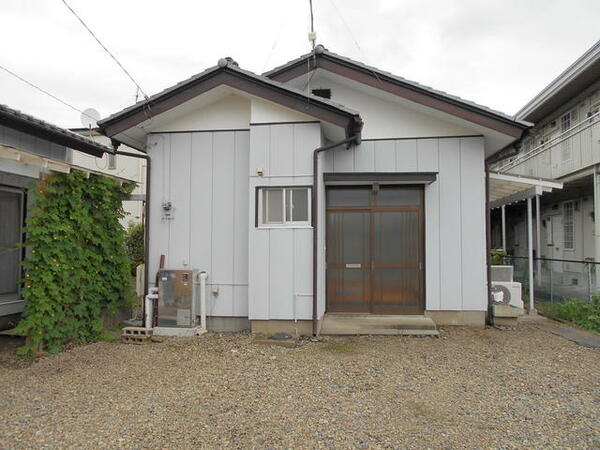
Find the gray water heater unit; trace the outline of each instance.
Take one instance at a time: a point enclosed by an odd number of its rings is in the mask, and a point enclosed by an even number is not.
[[[178,270],[161,269],[158,274],[158,327],[174,327],[187,328],[196,326],[195,310],[196,286],[195,280],[198,274],[197,270]]]

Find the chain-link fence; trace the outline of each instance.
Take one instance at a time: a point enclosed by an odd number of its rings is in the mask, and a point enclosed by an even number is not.
[[[600,267],[598,262],[570,260],[542,258],[534,258],[534,290],[535,300],[553,302],[569,299],[578,299],[590,301],[594,295],[600,294]],[[529,293],[528,257],[509,256],[505,258],[506,263],[514,266],[514,280],[522,284],[524,297]]]

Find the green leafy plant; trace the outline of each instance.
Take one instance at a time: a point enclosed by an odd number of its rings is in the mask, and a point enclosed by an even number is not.
[[[125,245],[128,256],[132,263],[132,275],[135,275],[135,270],[137,266],[144,263],[144,228],[143,224],[130,223],[125,238]]]
[[[27,336],[26,344],[20,350],[21,354],[53,353],[60,350],[65,343],[94,341],[102,335],[102,311],[114,312],[131,302],[130,263],[124,244],[125,231],[118,221],[125,215],[121,205],[134,188],[133,184],[121,184],[113,179],[92,175],[88,179],[82,172],[74,171],[68,174],[54,174],[47,177],[34,188],[34,205],[25,228],[28,253],[23,265],[26,273],[23,283],[23,294],[27,302],[23,317],[16,330]]]
[[[546,303],[540,304],[540,308],[549,316],[565,320],[583,328],[591,330],[600,333],[600,297],[595,295],[590,302],[577,299],[566,300],[558,303]]]
[[[505,264],[505,261],[507,254],[504,250],[500,249],[493,249],[491,252],[491,264],[494,265],[501,265]]]

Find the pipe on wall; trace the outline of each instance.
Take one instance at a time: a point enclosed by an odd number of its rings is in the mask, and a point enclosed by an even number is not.
[[[144,214],[144,290],[144,298],[148,295],[149,255],[150,207],[150,196],[151,192],[150,188],[151,178],[151,157],[147,154],[141,154],[129,152],[122,152],[115,149],[115,155],[119,155],[132,157],[146,160],[146,190]],[[144,308],[145,310],[145,303]]]
[[[361,141],[360,134],[362,127],[362,122],[360,122],[355,133],[351,137],[323,146],[316,148],[313,152],[313,183],[311,197],[311,213],[313,233],[313,250],[312,293],[312,332],[313,336],[318,336],[318,313],[317,315],[318,305],[317,297],[318,291],[318,200],[318,190],[319,186],[318,165],[318,161],[319,154],[328,150],[344,145],[359,145]]]
[[[492,314],[493,314],[492,291],[491,268],[491,219],[490,196],[490,165],[486,160],[485,167],[485,196],[486,232],[486,250],[487,294],[488,298],[487,307],[487,318],[488,324],[492,324],[493,319]]]

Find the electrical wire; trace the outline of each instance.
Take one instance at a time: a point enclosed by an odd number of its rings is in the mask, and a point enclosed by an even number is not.
[[[66,102],[47,91],[34,84],[15,73],[4,66],[0,65],[0,69],[4,70],[4,71],[28,85],[50,97],[68,107],[78,112],[87,116],[95,121],[96,119],[90,116],[74,106]]]
[[[1,65],[0,64],[0,68],[12,76],[24,83],[55,100],[64,105],[76,111],[89,118],[95,122],[97,118],[95,118],[78,108],[47,91],[24,78],[7,68]],[[144,146],[145,144],[141,141],[135,138],[124,133],[120,133],[132,140]]]
[[[364,61],[368,64],[368,59],[365,54],[358,42],[351,28],[347,22],[339,9],[333,0],[329,0],[332,6],[335,10],[344,25],[349,33],[354,43],[360,52],[362,56]],[[382,81],[376,72],[369,67],[369,69],[371,72],[381,85],[383,85]]]
[[[140,86],[139,84],[120,62],[100,40],[77,13],[71,7],[65,0],[61,0],[63,3],[97,42],[103,49],[115,62],[122,70],[126,75],[136,86],[142,94],[146,100],[148,100],[148,96]]]
[[[272,56],[280,37],[285,25],[287,24],[287,19],[289,18],[284,13],[283,17],[284,17],[280,25],[272,46],[265,61],[261,72],[265,72],[267,68],[267,66]]]

